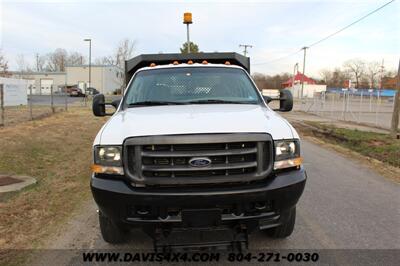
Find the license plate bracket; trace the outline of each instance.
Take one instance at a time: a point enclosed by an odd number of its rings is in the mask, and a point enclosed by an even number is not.
[[[218,226],[221,222],[221,217],[222,213],[221,209],[183,209],[181,215],[182,213],[182,221],[185,227],[203,227]]]

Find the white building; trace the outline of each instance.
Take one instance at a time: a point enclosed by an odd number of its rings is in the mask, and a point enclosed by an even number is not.
[[[62,87],[76,85],[84,91],[86,87],[92,87],[96,89],[101,93],[106,94],[111,94],[116,90],[121,88],[123,84],[123,69],[112,65],[91,65],[91,84],[89,84],[89,65],[82,65],[80,66],[66,66],[65,72],[12,72],[12,77],[26,79],[30,87],[28,90],[32,89],[32,94],[43,95],[50,95],[52,86],[53,86],[53,93],[60,93]]]
[[[303,93],[303,97],[306,98],[314,98],[315,95],[322,92],[325,92],[327,87],[326,85],[308,84],[304,84]],[[302,87],[301,84],[295,84],[294,86],[286,88],[287,89],[288,89],[291,91],[294,98],[300,98],[301,96],[301,91]]]

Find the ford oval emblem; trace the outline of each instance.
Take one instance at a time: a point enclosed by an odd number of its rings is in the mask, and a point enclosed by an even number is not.
[[[211,160],[209,158],[203,157],[205,158],[193,158],[189,160],[189,164],[194,167],[205,167],[210,165],[211,164]]]

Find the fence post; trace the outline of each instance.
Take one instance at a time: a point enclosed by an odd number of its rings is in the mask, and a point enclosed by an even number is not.
[[[370,93],[370,97],[369,106],[369,111],[372,112],[372,99],[373,95],[371,91]]]
[[[378,114],[380,110],[380,93],[378,89],[377,94],[377,101],[376,103],[377,105],[375,109],[375,126],[378,126]]]
[[[53,115],[55,112],[54,106],[53,93],[53,85],[50,86],[51,92],[51,108]]]
[[[360,99],[359,110],[358,123],[361,123],[361,115],[362,111],[363,97],[363,90],[361,90]]]
[[[0,126],[4,126],[5,124],[4,111],[5,113],[4,102],[4,91],[3,86],[4,88],[3,84],[0,84],[0,107],[1,115]]]
[[[66,82],[64,87],[65,101],[65,111],[68,111],[68,98],[67,87]]]
[[[30,120],[33,120],[33,109],[32,94],[32,85],[30,85],[29,88],[30,93],[29,94],[29,102],[30,116]]]

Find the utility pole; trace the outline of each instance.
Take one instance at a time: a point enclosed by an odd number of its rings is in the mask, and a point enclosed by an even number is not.
[[[398,136],[399,117],[400,115],[400,59],[398,69],[396,87],[396,93],[394,99],[394,105],[391,123],[391,135],[393,138],[397,138]]]
[[[383,88],[383,82],[384,66],[384,59],[382,59],[382,63],[380,69],[380,86],[379,86],[382,91]]]
[[[248,44],[239,44],[239,47],[244,47],[244,52],[243,50],[244,56],[247,56],[247,48],[253,48],[253,46]]]
[[[301,80],[301,93],[300,97],[301,99],[303,98],[304,82],[305,69],[306,55],[306,49],[310,48],[306,46],[301,49],[304,50],[303,63],[303,68]]]
[[[39,55],[40,54],[36,53],[36,71],[39,72],[40,71],[39,68]]]
[[[85,92],[84,90],[85,96],[85,107],[87,104],[87,87],[91,87],[92,86],[91,83],[91,39],[84,39],[85,42],[89,42],[89,75],[88,79],[89,77],[88,85],[90,86],[85,86]]]

